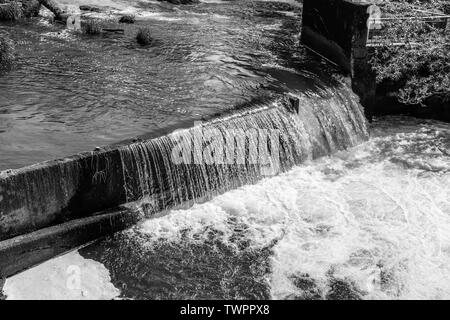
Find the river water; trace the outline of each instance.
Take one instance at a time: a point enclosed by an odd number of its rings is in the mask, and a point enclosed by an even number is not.
[[[144,221],[135,227],[89,246],[62,256],[8,279],[3,292],[10,299],[28,298],[49,299],[259,299],[450,299],[450,126],[445,123],[402,117],[376,118],[370,129],[370,140],[361,144],[317,160],[308,160],[275,177],[268,177],[254,184],[241,186],[190,208],[169,210],[165,216]],[[245,100],[279,91],[308,89],[311,69],[315,72],[319,62],[309,60],[300,50],[290,50],[297,40],[292,32],[297,26],[293,11],[267,14],[268,2],[215,2],[180,8],[145,2],[146,11],[139,11],[127,1],[106,2],[118,11],[139,13],[143,23],[153,27],[159,45],[149,48],[136,48],[131,42],[131,36],[84,39],[89,50],[79,50],[80,42],[70,34],[51,31],[45,23],[40,31],[25,27],[20,31],[50,40],[53,46],[42,45],[42,50],[66,55],[68,43],[73,43],[78,54],[70,53],[71,59],[51,60],[60,67],[50,64],[48,78],[40,76],[44,67],[37,67],[36,72],[19,69],[0,78],[4,105],[1,154],[3,167],[18,166],[99,144],[112,142],[182,120],[192,120],[201,115],[222,112]],[[58,101],[58,94],[62,97],[73,81],[73,98]],[[50,81],[45,84],[26,80],[33,75]],[[102,61],[94,70],[92,61]],[[50,82],[52,95],[45,93]],[[161,90],[148,90],[147,85]],[[67,75],[79,69],[79,74]]]
[[[174,6],[163,2],[123,0],[106,1],[64,0],[60,2],[70,5],[88,3],[100,6],[105,12],[87,14],[105,21],[117,20],[124,13],[134,14],[137,20],[134,26],[105,22],[105,26],[125,29],[125,33],[90,37],[65,30],[60,26],[47,23],[50,12],[40,11],[46,16],[25,24],[0,24],[0,31],[8,34],[16,41],[17,61],[14,70],[0,76],[0,170],[19,167],[84,151],[157,130],[181,122],[199,120],[203,117],[233,109],[236,105],[286,88],[282,78],[289,82],[289,77],[298,77],[290,68],[295,63],[303,65],[299,70],[312,69],[312,61],[303,57],[303,50],[298,43],[301,7],[293,1],[294,5],[261,1],[221,1],[190,6]],[[155,43],[147,47],[140,47],[135,39],[138,28],[149,27]],[[295,80],[300,85],[308,86],[308,76]]]
[[[9,298],[146,299],[178,298],[195,299],[207,298],[226,299],[236,298],[321,299],[449,299],[450,293],[450,126],[445,123],[397,117],[377,119],[371,127],[371,140],[346,151],[296,167],[281,175],[263,180],[255,185],[241,187],[186,210],[173,210],[163,217],[146,221],[134,228],[79,251],[65,255],[7,280],[5,291]]]

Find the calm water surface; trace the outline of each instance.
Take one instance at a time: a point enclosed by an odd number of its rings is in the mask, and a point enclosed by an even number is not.
[[[106,20],[115,20],[122,13],[134,13],[138,19],[136,25],[118,26],[125,29],[125,34],[109,34],[91,37],[65,31],[60,27],[48,23],[46,18],[37,19],[25,24],[12,25],[0,24],[0,31],[8,33],[17,43],[17,64],[14,70],[0,76],[0,169],[14,168],[83,151],[129,138],[184,121],[189,121],[234,108],[235,105],[285,88],[285,79],[294,76],[300,85],[308,86],[308,76],[298,76],[289,66],[301,71],[311,67],[311,61],[306,60],[298,43],[301,8],[297,5],[260,1],[240,1],[203,3],[193,6],[175,6],[165,3],[142,1],[80,1],[64,0],[67,4],[90,3],[101,5],[105,12],[94,16]],[[155,43],[147,47],[139,47],[134,40],[138,28],[144,26],[150,28]],[[114,23],[109,23],[110,27],[119,27]]]

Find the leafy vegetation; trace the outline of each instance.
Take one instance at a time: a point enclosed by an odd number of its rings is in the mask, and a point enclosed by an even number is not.
[[[139,44],[143,46],[151,44],[153,40],[152,38],[150,29],[146,27],[142,27],[144,28],[140,28],[137,34],[136,39]]]
[[[22,18],[23,14],[22,5],[20,4],[16,1],[6,2],[0,1],[1,6],[0,7],[0,21],[16,21]]]
[[[90,35],[98,35],[102,33],[102,21],[98,19],[90,19],[85,22],[83,26],[84,33]]]
[[[445,31],[445,26],[439,25],[439,23],[427,21],[419,18],[424,16],[431,15],[438,10],[443,13],[448,13],[450,2],[446,0],[390,0],[379,3],[383,17],[402,17],[406,16],[414,18],[407,20],[389,20],[388,24],[383,31],[383,38],[394,39],[401,43],[394,46],[388,45],[377,47],[371,59],[372,68],[377,72],[377,83],[385,82],[395,84],[399,101],[406,104],[424,104],[429,97],[437,94],[445,101],[450,101],[450,44],[449,33]]]

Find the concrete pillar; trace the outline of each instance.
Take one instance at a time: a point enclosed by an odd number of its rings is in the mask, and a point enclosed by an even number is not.
[[[370,121],[372,112],[372,103],[375,93],[376,84],[375,80],[375,76],[368,63],[368,51],[366,46],[368,33],[368,27],[367,22],[369,17],[368,10],[371,4],[366,2],[358,2],[347,0],[304,0],[303,9],[302,43],[340,66],[344,72],[351,76],[353,90],[358,94],[365,109],[366,115]]]

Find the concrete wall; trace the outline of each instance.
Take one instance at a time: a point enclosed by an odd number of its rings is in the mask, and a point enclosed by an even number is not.
[[[64,159],[46,162],[21,169],[8,171],[0,173],[0,240],[4,240],[18,235],[36,230],[51,225],[86,216],[99,211],[119,205],[125,201],[121,161],[119,151],[112,149],[84,153]]]
[[[341,0],[303,0],[303,7],[302,38],[302,43],[322,55],[329,59],[341,67],[343,71],[351,76],[353,90],[358,94],[365,109],[367,118],[371,118],[372,103],[376,86],[375,77],[368,63],[368,51],[366,45],[368,33],[367,21],[369,17],[368,11],[369,3],[359,1]]]

